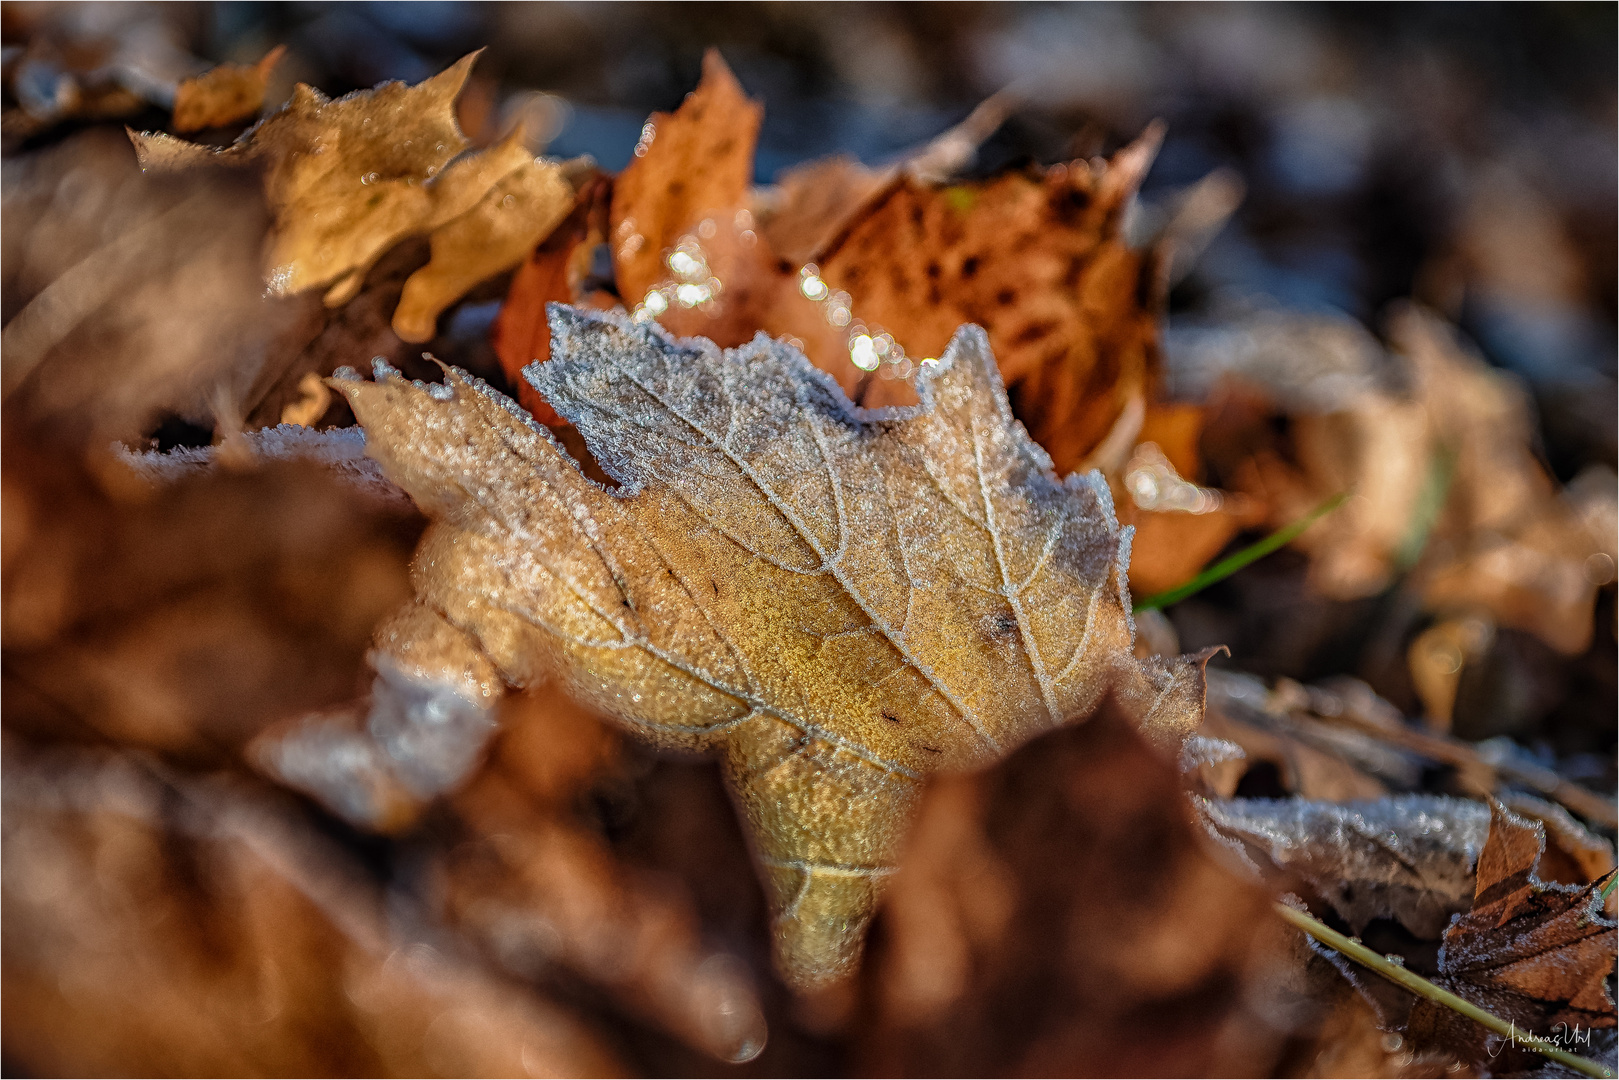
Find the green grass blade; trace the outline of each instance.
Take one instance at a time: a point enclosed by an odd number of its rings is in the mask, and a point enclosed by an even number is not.
[[[1356,939],[1348,938],[1303,912],[1278,902],[1274,907],[1282,918],[1318,941],[1378,973],[1392,982],[1467,1017],[1514,1044],[1529,1048],[1573,1070],[1594,1078],[1611,1078],[1614,1074],[1600,1063],[1571,1053],[1540,1037],[1524,1031],[1406,969],[1403,960],[1378,954]]]
[[[1343,492],[1329,499],[1303,518],[1284,526],[1246,548],[1206,568],[1192,579],[1181,585],[1148,597],[1134,604],[1133,611],[1163,608],[1178,602],[1230,576],[1250,564],[1284,546],[1300,535],[1318,520],[1339,507],[1349,498],[1349,492]]]
[[[1414,567],[1420,558],[1446,504],[1455,475],[1456,455],[1450,448],[1441,446],[1435,452],[1431,460],[1404,536],[1395,554],[1394,567],[1402,574]]]

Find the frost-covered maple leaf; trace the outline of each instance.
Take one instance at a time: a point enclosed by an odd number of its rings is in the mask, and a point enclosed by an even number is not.
[[[1152,736],[1169,742],[1197,723],[1204,689],[1198,660],[1136,659],[1126,577],[1130,532],[1117,526],[1107,488],[1097,475],[1061,479],[1012,416],[983,331],[967,326],[920,381],[917,408],[862,411],[793,348],[763,337],[727,352],[702,339],[676,340],[654,325],[552,306],[553,360],[525,374],[582,436],[617,490],[591,482],[559,444],[507,398],[452,369],[441,387],[412,383],[384,368],[375,383],[336,380],[367,432],[368,451],[434,520],[415,558],[418,605],[379,638],[383,654],[402,658],[415,680],[462,687],[461,703],[491,701],[494,683],[526,687],[556,676],[578,697],[658,745],[716,751],[746,820],[775,914],[778,967],[797,985],[814,985],[849,972],[927,773],[987,765],[1039,732],[1088,713],[1111,692]]]

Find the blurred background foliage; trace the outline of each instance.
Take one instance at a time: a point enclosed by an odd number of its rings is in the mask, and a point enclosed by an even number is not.
[[[548,155],[593,157],[605,171],[629,162],[648,113],[671,109],[698,83],[704,50],[713,45],[765,110],[755,181],[834,153],[888,163],[961,120],[984,98],[1009,86],[1021,106],[981,148],[967,176],[1113,153],[1159,117],[1168,135],[1131,213],[1143,238],[1167,220],[1193,185],[1221,169],[1246,192],[1225,227],[1177,269],[1163,339],[1168,391],[1205,400],[1227,353],[1240,354],[1281,408],[1211,421],[1191,480],[1241,490],[1250,443],[1221,445],[1220,432],[1270,430],[1278,444],[1297,437],[1298,417],[1343,405],[1330,399],[1339,361],[1349,382],[1401,347],[1395,315],[1409,299],[1455,325],[1495,371],[1511,374],[1533,405],[1529,452],[1562,487],[1616,466],[1617,13],[1613,4],[400,3],[3,4],[8,324],[41,283],[16,282],[26,217],[60,273],[96,222],[74,220],[71,185],[29,193],[31,162],[93,127],[86,161],[112,178],[134,174],[118,125],[163,130],[170,122],[164,87],[222,62],[252,63],[284,44],[265,102],[271,111],[304,81],[334,96],[392,79],[416,82],[484,49],[458,108],[474,145],[489,145],[520,117]],[[60,454],[7,413],[6,757],[33,785],[8,780],[7,873],[30,908],[102,933],[82,953],[42,934],[7,936],[7,964],[37,955],[67,972],[7,986],[6,1072],[116,1062],[124,1072],[131,1046],[155,1046],[148,1069],[702,1072],[713,1065],[684,992],[720,943],[762,975],[763,903],[711,766],[657,759],[576,717],[574,743],[504,744],[495,764],[455,810],[404,842],[361,835],[307,805],[284,813],[336,852],[276,848],[276,833],[251,816],[209,808],[249,804],[199,775],[235,761],[241,743],[272,718],[349,696],[377,616],[407,592],[405,567],[422,522],[409,506],[355,502],[335,479],[283,462],[248,480],[227,470],[160,498],[112,491],[95,461]],[[572,1021],[533,1011],[489,1021],[506,1034],[488,1038],[477,1016],[441,1041],[487,1057],[434,1057],[419,1029],[450,1015],[444,1003],[508,999],[509,984],[452,958],[423,975],[381,929],[383,901],[358,886],[323,916],[269,899],[262,915],[243,898],[290,865],[358,865],[364,885],[387,897],[394,926],[434,895],[435,873],[467,887],[460,919],[496,953],[511,943],[484,902],[498,860],[464,836],[551,837],[551,809],[512,797],[573,744],[580,776],[554,781],[556,804],[583,811],[532,860],[561,897],[513,900],[546,912],[567,948],[544,991],[612,1030],[609,1058]],[[1438,504],[1391,527],[1412,532],[1387,579],[1364,595],[1334,594],[1313,587],[1314,551],[1282,550],[1167,613],[1181,649],[1227,643],[1233,657],[1216,663],[1274,680],[1356,674],[1410,717],[1423,711],[1407,648],[1437,631],[1464,633],[1471,624],[1434,618],[1401,579],[1422,553]],[[1615,780],[1615,607],[1612,557],[1573,576],[1598,591],[1590,643],[1571,651],[1505,622],[1474,642],[1432,639],[1456,656],[1450,729],[1601,792]],[[290,985],[325,985],[285,928],[347,926],[349,984],[372,988],[307,1021],[308,1047],[372,1047],[353,1058],[287,1056],[290,1036],[259,1053],[221,1020],[220,1053],[198,1034],[212,1022],[191,1004],[217,994],[228,952],[174,928],[237,918],[208,933],[271,957]],[[767,983],[763,1006],[773,1042],[754,1069],[827,1073],[882,1060],[840,1041],[837,1025]],[[72,991],[93,997],[135,969],[108,958],[163,922],[151,984],[175,988],[109,1015],[134,1017],[93,1042],[106,1056],[53,1056],[52,1046],[85,1039],[84,1013],[48,1004]],[[444,322],[436,354],[498,380],[486,337],[506,279],[480,291]],[[156,750],[177,771],[123,778],[125,758],[62,764],[38,748],[108,740]],[[375,352],[358,313],[317,342],[327,371]],[[228,238],[170,254],[206,277],[255,273],[226,249]],[[144,432],[160,448],[209,445],[216,430],[177,413]],[[200,382],[231,339],[188,341],[173,378]],[[1261,761],[1244,776],[1242,795],[1284,794],[1285,771]],[[1442,503],[1453,464],[1408,452],[1398,469],[1433,471]],[[190,316],[168,293],[152,301],[154,334]],[[84,806],[116,803],[110,825],[71,824]],[[85,871],[96,854],[169,849]],[[97,387],[117,382],[118,355],[91,369]],[[230,872],[195,874],[189,844]],[[918,957],[940,940],[929,921],[916,934]],[[139,804],[137,845],[118,800]],[[263,1003],[245,976],[241,1016]],[[136,267],[133,279],[175,272],[168,263]],[[1030,848],[1030,881],[1052,860]],[[1437,791],[1444,779],[1418,775],[1408,786]],[[1122,830],[1118,850],[1134,849],[1140,829]],[[1268,1069],[1282,1058],[1222,1058]]]

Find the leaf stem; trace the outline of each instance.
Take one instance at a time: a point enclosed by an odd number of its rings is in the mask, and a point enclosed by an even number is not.
[[[1349,497],[1347,490],[1331,498],[1304,517],[1279,529],[1253,544],[1206,568],[1193,578],[1181,585],[1148,597],[1134,604],[1133,610],[1137,612],[1172,605],[1233,574],[1250,564],[1289,543],[1322,517],[1341,506]]]
[[[1521,1030],[1472,1003],[1439,987],[1396,962],[1377,953],[1360,942],[1338,933],[1305,912],[1278,902],[1275,909],[1286,921],[1317,940],[1405,988],[1471,1019],[1502,1037],[1532,1049],[1557,1062],[1588,1076],[1610,1079],[1615,1074],[1599,1063],[1566,1051],[1535,1035]]]

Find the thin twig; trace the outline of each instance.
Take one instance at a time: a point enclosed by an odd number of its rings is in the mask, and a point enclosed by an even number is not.
[[[1476,1005],[1439,987],[1396,962],[1377,953],[1360,942],[1336,932],[1307,913],[1278,902],[1275,908],[1286,921],[1317,940],[1401,986],[1473,1020],[1496,1034],[1534,1050],[1555,1061],[1588,1076],[1600,1078],[1612,1078],[1614,1073],[1598,1063],[1571,1053],[1538,1036],[1520,1030]]]

